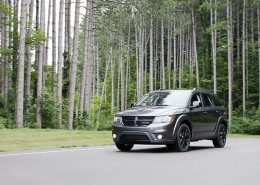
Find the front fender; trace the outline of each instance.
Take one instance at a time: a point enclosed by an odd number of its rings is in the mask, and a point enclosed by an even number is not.
[[[191,123],[190,118],[188,115],[184,114],[182,115],[180,115],[175,122],[174,129],[173,127],[173,132],[174,138],[176,138],[177,132],[178,129],[183,122],[187,122]],[[190,125],[191,127],[193,126],[191,125]]]

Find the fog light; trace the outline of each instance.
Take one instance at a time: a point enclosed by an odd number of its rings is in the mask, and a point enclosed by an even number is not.
[[[160,133],[157,137],[160,141],[163,137]]]
[[[115,139],[117,136],[118,135],[114,134],[111,136]]]

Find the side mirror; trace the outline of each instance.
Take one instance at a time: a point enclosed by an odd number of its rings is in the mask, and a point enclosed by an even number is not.
[[[192,108],[196,108],[201,107],[201,102],[199,101],[196,101],[192,102],[192,103],[190,107],[192,110]]]
[[[130,107],[131,105],[131,109],[133,107],[135,103],[131,103]]]

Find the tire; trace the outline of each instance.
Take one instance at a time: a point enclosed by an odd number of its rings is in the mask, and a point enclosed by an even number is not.
[[[124,144],[116,143],[116,147],[121,151],[129,151],[133,148],[134,144]]]
[[[213,141],[213,145],[217,148],[223,148],[225,146],[226,142],[226,140],[227,130],[225,125],[221,123],[222,124],[219,124],[216,134],[216,138],[211,141]]]
[[[175,147],[176,151],[181,152],[187,152],[189,150],[191,138],[191,135],[189,127],[185,124],[181,124],[177,132],[176,140],[174,144],[174,149]]]

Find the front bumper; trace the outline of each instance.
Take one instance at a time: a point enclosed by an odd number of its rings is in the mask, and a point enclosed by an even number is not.
[[[112,132],[113,141],[116,143],[127,144],[170,144],[174,143],[176,136],[174,132],[173,134],[174,124],[172,123],[161,123],[151,124],[147,126],[125,126],[120,123],[114,122]]]

